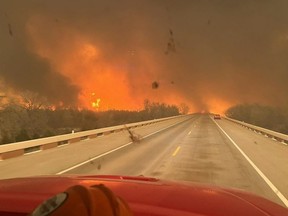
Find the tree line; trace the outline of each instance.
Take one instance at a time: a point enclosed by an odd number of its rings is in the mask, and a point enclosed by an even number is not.
[[[286,108],[282,108],[270,106],[261,105],[257,104],[240,104],[232,107],[227,110],[225,114],[228,117],[258,126],[265,128],[282,133],[287,134],[288,134],[288,109]]]
[[[179,109],[176,105],[169,105],[162,103],[152,102],[148,100],[144,100],[144,108],[139,111],[116,110],[100,111],[94,111],[85,109],[67,108],[60,107],[54,108],[41,105],[44,103],[41,103],[29,100],[24,103],[9,103],[1,107],[0,112],[0,144],[4,144],[52,136],[75,132],[88,130],[136,122],[172,116],[178,115],[181,113],[186,114],[188,111],[188,107],[182,104]]]

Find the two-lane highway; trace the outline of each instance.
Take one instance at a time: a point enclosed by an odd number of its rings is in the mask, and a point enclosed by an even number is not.
[[[258,194],[283,205],[283,203],[262,178],[249,163],[216,124],[214,120],[207,115],[197,115],[196,117],[153,136],[145,139],[140,142],[89,163],[68,172],[76,174],[110,174],[133,175],[141,175],[155,177],[163,179],[186,181],[211,184],[219,186],[232,187],[241,189]],[[234,130],[241,134],[242,137],[250,137],[250,131],[246,129],[240,131],[236,124],[230,123],[220,119],[219,123],[224,122],[220,124],[229,128],[229,133],[233,133]],[[272,142],[272,145],[278,145],[273,141],[267,140]],[[282,180],[286,177],[282,175]]]
[[[137,143],[132,143],[126,131],[120,132],[67,146],[57,148],[0,162],[1,178],[47,174],[69,174],[100,175],[104,174],[113,175],[117,174],[124,175],[141,175],[155,177],[168,180],[187,181],[241,189],[261,195],[280,204],[285,206],[285,201],[288,196],[288,186],[286,180],[288,176],[288,147],[224,119],[216,121],[206,114],[195,114],[184,119],[160,123],[150,126],[131,129],[143,138]],[[271,184],[277,189],[272,189]],[[265,178],[269,179],[270,184]]]

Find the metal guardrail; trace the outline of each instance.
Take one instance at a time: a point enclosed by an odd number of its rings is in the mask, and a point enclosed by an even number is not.
[[[98,136],[106,135],[112,133],[124,130],[147,125],[169,120],[177,118],[187,117],[187,115],[180,115],[176,116],[158,119],[133,123],[122,125],[115,126],[86,131],[56,136],[20,142],[9,144],[0,145],[0,160],[4,160],[10,158],[19,156],[33,152],[38,151],[49,149],[63,145],[74,143],[83,140],[96,138]]]
[[[287,145],[288,143],[288,135],[281,133],[277,132],[264,128],[247,123],[230,118],[226,117],[223,117],[226,119],[242,126],[255,131],[273,139],[274,139]]]

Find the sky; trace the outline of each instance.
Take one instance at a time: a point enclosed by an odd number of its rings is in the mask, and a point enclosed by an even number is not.
[[[277,106],[288,106],[288,1],[248,0],[235,1],[227,0],[107,0],[83,0],[79,1],[61,0],[40,1],[36,0],[1,0],[0,5],[0,95],[21,95],[21,92],[28,91],[34,92],[46,98],[51,104],[93,109],[92,104],[97,110],[118,109],[138,110],[142,108],[144,99],[178,105],[182,103],[189,105],[191,112],[206,111],[223,113],[230,106],[243,103],[256,103]]]

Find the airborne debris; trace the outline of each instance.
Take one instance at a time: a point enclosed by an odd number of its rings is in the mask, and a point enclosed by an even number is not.
[[[90,164],[94,164],[94,161],[92,160],[90,160]]]
[[[153,81],[155,82],[152,82],[152,89],[157,89],[159,87],[159,83],[157,81]]]
[[[130,137],[131,141],[137,143],[135,142],[140,142],[141,138],[141,136],[137,134],[130,129],[125,125],[124,126],[126,130],[127,130],[129,134],[129,139]]]
[[[11,24],[8,23],[8,28],[10,36],[13,37],[13,33],[12,29]]]
[[[176,47],[174,39],[173,32],[170,28],[169,31],[169,35],[170,35],[167,45],[167,49],[165,53],[166,55],[170,53],[171,52],[177,53],[176,52]]]
[[[97,167],[98,170],[100,170],[102,166],[100,162]]]

